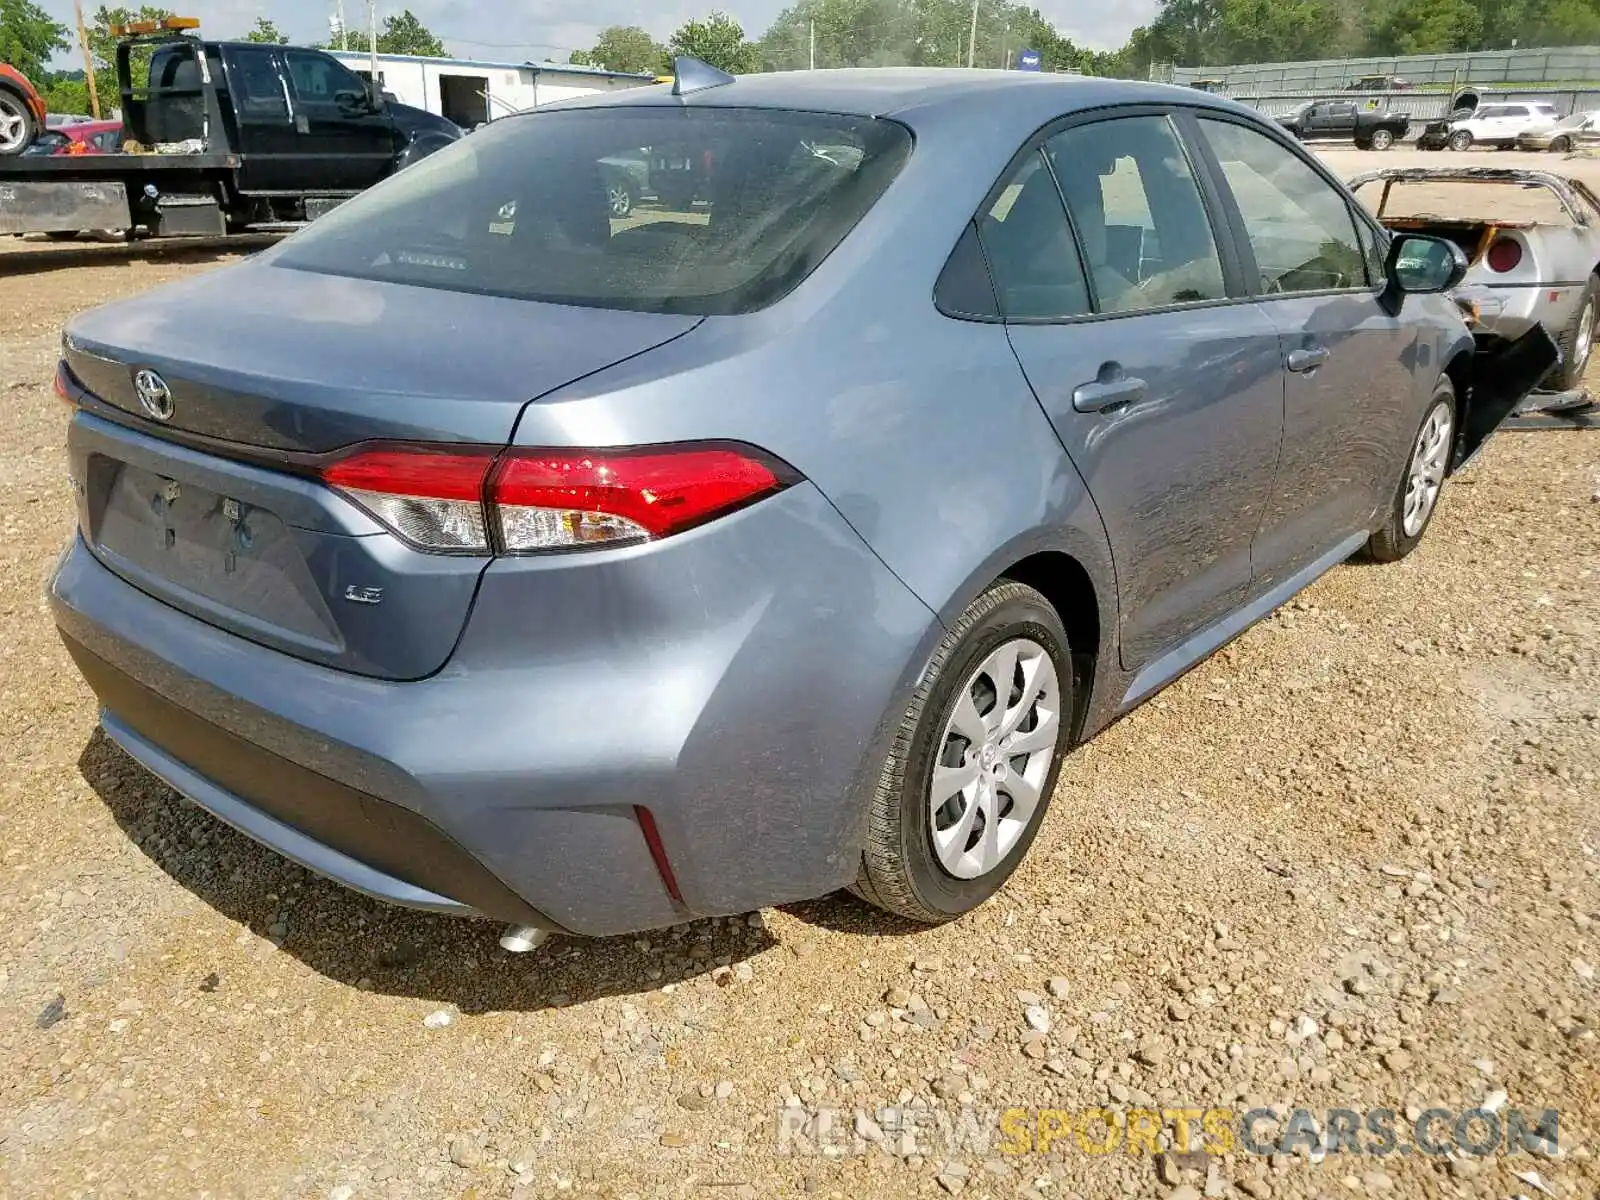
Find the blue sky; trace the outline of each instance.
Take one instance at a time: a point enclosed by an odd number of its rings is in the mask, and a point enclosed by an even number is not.
[[[743,23],[749,36],[756,37],[791,0],[584,0],[412,0],[396,3],[379,1],[380,16],[409,7],[460,57],[516,60],[552,58],[563,62],[573,48],[591,45],[598,30],[611,24],[639,24],[662,39],[685,20],[721,6]],[[325,40],[336,0],[168,0],[173,10],[201,18],[203,31],[216,38],[234,36],[250,27],[258,16],[270,16],[293,41]],[[1093,48],[1112,48],[1123,43],[1131,28],[1150,19],[1157,0],[1038,0],[1037,7],[1074,41]],[[72,23],[72,0],[35,0],[62,23]],[[353,26],[366,20],[366,0],[344,0],[347,20]],[[91,12],[100,0],[85,0],[85,8]]]

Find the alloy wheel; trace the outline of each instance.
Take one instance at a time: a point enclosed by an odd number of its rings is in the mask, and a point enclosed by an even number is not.
[[[1028,638],[1016,638],[1001,645],[973,671],[960,690],[938,746],[938,756],[930,787],[930,827],[936,858],[944,870],[958,879],[977,879],[998,867],[1016,846],[1039,809],[1061,731],[1061,688],[1054,662],[1045,648]]]
[[[1432,408],[1419,433],[1408,471],[1402,524],[1406,537],[1418,537],[1432,513],[1445,478],[1454,427],[1451,405],[1442,399]]]
[[[621,218],[630,215],[633,205],[632,196],[626,187],[621,185],[612,185],[608,190],[608,202],[611,213],[614,217]]]
[[[1572,352],[1577,375],[1581,378],[1582,370],[1589,360],[1592,351],[1597,314],[1596,301],[1591,297],[1585,304],[1579,319]]]
[[[29,124],[26,113],[20,106],[20,102],[8,95],[0,94],[0,154],[13,154],[23,149],[28,133]]]

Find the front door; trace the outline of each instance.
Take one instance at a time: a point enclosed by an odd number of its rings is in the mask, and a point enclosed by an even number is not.
[[[1250,541],[1271,488],[1281,437],[1283,389],[1277,330],[1254,303],[1228,301],[1242,287],[1219,248],[1197,180],[1171,118],[1159,111],[1072,124],[1044,143],[1044,154],[1028,157],[979,224],[1015,351],[1046,413],[1089,488],[1107,528],[1119,582],[1122,662],[1130,669],[1142,666],[1227,616],[1245,599],[1251,582]]]
[[[386,113],[374,110],[364,81],[341,63],[320,51],[287,47],[282,51],[295,103],[296,125],[303,160],[306,191],[357,191],[373,185],[391,172],[399,148],[393,123]]]
[[[1389,500],[1400,476],[1396,448],[1410,448],[1424,399],[1416,370],[1418,349],[1415,331],[1379,304],[1383,281],[1381,241],[1364,217],[1358,217],[1343,193],[1293,148],[1251,127],[1219,117],[1203,116],[1197,121],[1205,145],[1215,157],[1237,217],[1242,252],[1251,258],[1262,311],[1278,329],[1285,378],[1283,455],[1253,551],[1258,590],[1279,582],[1346,541],[1371,529],[1376,510]],[[1429,393],[1435,377],[1424,380]]]

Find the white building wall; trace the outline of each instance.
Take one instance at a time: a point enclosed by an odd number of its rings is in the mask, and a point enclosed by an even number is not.
[[[647,84],[647,80],[563,70],[555,63],[534,67],[503,64],[423,59],[378,55],[378,72],[384,87],[402,103],[442,115],[441,76],[479,77],[490,97],[490,119],[572,97],[612,91]],[[370,68],[370,55],[335,51],[332,55],[354,70],[366,73]]]

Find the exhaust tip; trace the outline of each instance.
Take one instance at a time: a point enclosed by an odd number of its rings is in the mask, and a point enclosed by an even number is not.
[[[512,953],[528,953],[537,949],[551,936],[549,931],[530,926],[514,926],[508,926],[499,939],[500,946],[505,950]]]

